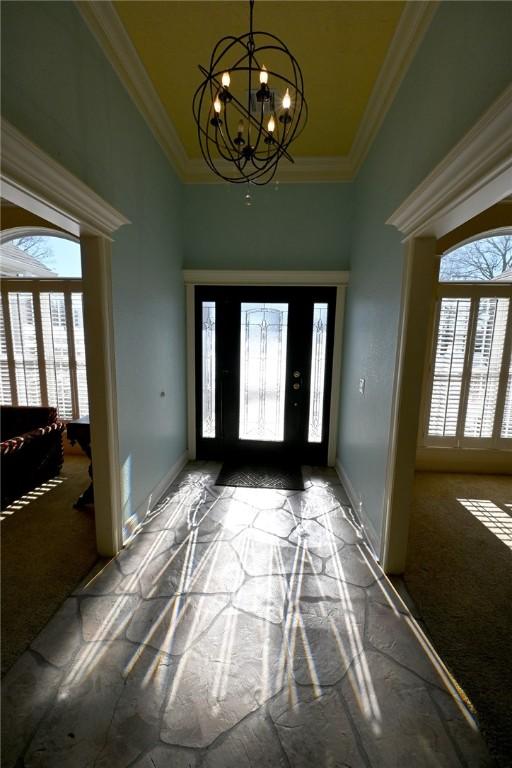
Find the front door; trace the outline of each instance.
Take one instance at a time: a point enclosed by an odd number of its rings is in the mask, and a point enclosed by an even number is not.
[[[256,461],[282,460],[325,465],[327,458],[334,316],[336,288],[196,287],[196,351],[197,457],[208,459],[237,458]]]

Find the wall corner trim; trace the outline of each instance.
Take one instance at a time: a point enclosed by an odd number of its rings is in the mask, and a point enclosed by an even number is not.
[[[349,154],[352,176],[356,175],[365,159],[418,49],[439,6],[439,2],[430,2],[426,0],[420,0],[416,2],[409,2],[405,6],[370,96]]]
[[[147,123],[179,177],[183,179],[185,166],[188,158],[174,126],[168,115],[146,70],[113,4],[110,0],[75,0],[75,4],[82,17],[137,108]]]
[[[82,233],[109,237],[122,226],[130,223],[126,217],[111,206],[78,178],[29,140],[3,117],[1,123],[1,168],[2,196],[24,208],[24,200],[30,198],[42,211],[42,217],[64,228],[78,238]]]
[[[156,506],[161,500],[163,495],[169,486],[177,477],[189,460],[188,450],[184,450],[180,455],[176,461],[170,468],[149,494],[147,494],[143,501],[123,525],[125,536],[123,546],[125,546],[141,531],[142,525],[146,517],[154,510]]]
[[[335,462],[335,469],[340,479],[350,501],[352,509],[352,513],[361,526],[367,538],[368,542],[376,560],[380,563],[380,559],[378,555],[379,549],[378,537],[373,527],[365,514],[363,520],[361,513],[356,492],[348,475],[346,470],[342,464],[338,456]]]
[[[439,238],[463,223],[484,209],[501,200],[512,193],[512,85],[510,85],[445,157],[393,213],[386,223],[395,227],[403,234],[405,239],[428,236]]]

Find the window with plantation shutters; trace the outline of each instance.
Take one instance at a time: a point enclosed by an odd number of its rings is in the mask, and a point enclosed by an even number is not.
[[[466,298],[459,299],[445,299],[441,300],[434,364],[428,434],[440,436],[456,436],[462,387],[471,302]]]
[[[453,286],[448,295],[442,296],[438,300],[424,441],[425,445],[448,445],[462,447],[511,447],[506,442],[512,438],[512,402],[511,361],[512,329],[511,290],[504,287],[494,289],[490,285],[470,290]],[[464,291],[473,295],[455,295]],[[492,296],[493,291],[501,295]]]
[[[76,279],[56,280],[35,280],[25,279],[4,279],[2,283],[0,332],[1,336],[1,404],[24,405],[45,405],[57,407],[59,418],[66,420],[88,415],[88,404],[81,281]]]

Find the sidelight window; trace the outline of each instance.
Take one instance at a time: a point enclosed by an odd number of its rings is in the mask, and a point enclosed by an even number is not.
[[[312,348],[309,413],[308,436],[308,442],[322,443],[323,412],[325,383],[326,351],[327,347],[327,319],[328,305],[324,303],[315,303],[313,315]]]

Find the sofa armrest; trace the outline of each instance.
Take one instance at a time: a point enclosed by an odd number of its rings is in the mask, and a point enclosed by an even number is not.
[[[65,423],[61,421],[55,421],[48,425],[34,429],[21,435],[5,440],[0,443],[0,455],[4,455],[11,454],[22,449],[27,445],[37,439],[54,432],[63,432],[65,428]]]

